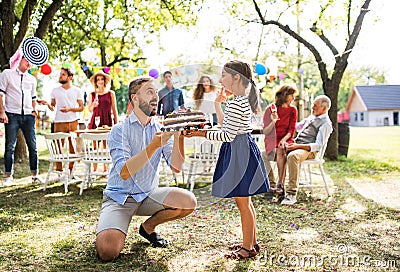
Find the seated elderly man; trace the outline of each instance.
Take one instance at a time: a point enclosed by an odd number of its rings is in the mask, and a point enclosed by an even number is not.
[[[312,110],[312,115],[300,122],[297,127],[298,133],[296,137],[295,142],[286,146],[287,156],[287,164],[289,175],[289,182],[285,197],[281,203],[284,205],[291,205],[297,203],[297,198],[296,198],[298,186],[299,164],[308,159],[313,159],[316,157],[316,153],[325,145],[329,138],[329,137],[333,130],[331,121],[328,115],[328,111],[331,105],[331,101],[329,97],[325,95],[319,95],[314,99]]]

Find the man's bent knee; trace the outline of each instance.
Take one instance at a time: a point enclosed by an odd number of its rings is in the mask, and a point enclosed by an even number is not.
[[[187,190],[181,189],[183,190],[172,190],[165,199],[163,205],[171,208],[184,210],[191,211],[187,214],[189,214],[195,209],[197,205],[197,201],[195,195],[191,192]]]
[[[105,230],[99,233],[96,237],[96,250],[100,259],[104,261],[112,261],[118,257],[123,247],[125,238],[125,234],[118,230],[114,229],[108,229],[110,230]]]

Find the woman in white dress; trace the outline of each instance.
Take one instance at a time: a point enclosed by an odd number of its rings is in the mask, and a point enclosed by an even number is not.
[[[213,82],[211,77],[207,75],[202,75],[195,89],[193,94],[193,98],[195,105],[195,109],[204,112],[207,116],[212,115],[213,125],[218,124],[217,116],[214,104],[214,102],[217,96],[217,89]]]

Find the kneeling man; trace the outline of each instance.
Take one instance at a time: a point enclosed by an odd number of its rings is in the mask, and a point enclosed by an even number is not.
[[[123,247],[130,222],[133,215],[142,216],[150,216],[140,225],[139,234],[149,241],[153,247],[166,247],[168,242],[155,232],[155,228],[160,224],[187,216],[192,213],[197,204],[195,196],[187,190],[174,187],[158,187],[158,178],[157,171],[162,155],[175,173],[181,172],[184,159],[184,137],[178,132],[160,132],[160,125],[152,118],[156,113],[158,102],[157,90],[153,83],[151,78],[141,77],[132,81],[129,86],[129,100],[133,107],[133,111],[125,121],[114,126],[110,133],[107,141],[113,162],[113,166],[110,172],[108,183],[103,194],[103,202],[97,229],[96,249],[101,260],[109,261],[118,257]]]

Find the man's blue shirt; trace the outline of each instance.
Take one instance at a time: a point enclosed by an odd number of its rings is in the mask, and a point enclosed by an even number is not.
[[[170,161],[173,144],[173,138],[164,146],[156,150],[152,157],[149,160],[138,172],[126,180],[123,180],[120,175],[121,170],[128,159],[144,150],[148,146],[156,132],[160,130],[160,125],[152,119],[150,123],[144,126],[140,123],[134,112],[124,121],[114,126],[108,136],[107,142],[113,162],[113,166],[110,173],[107,185],[103,193],[108,196],[120,204],[123,205],[129,196],[133,197],[136,201],[140,202],[148,196],[150,192],[158,186],[159,179],[157,170],[162,156],[166,159],[168,166]]]

